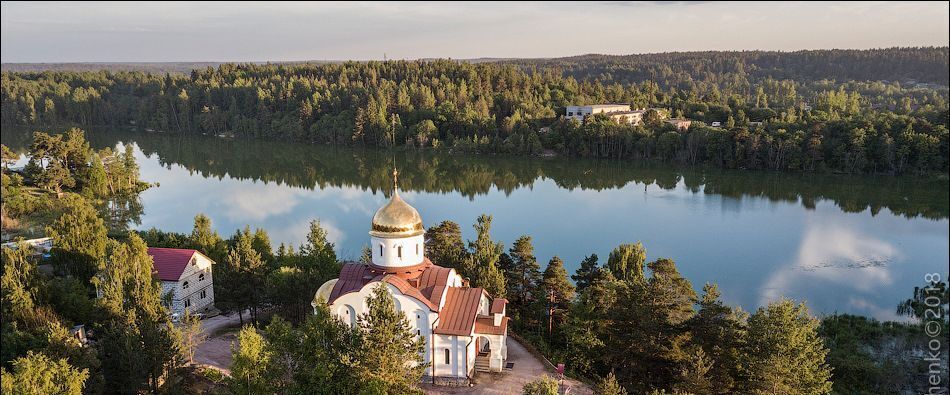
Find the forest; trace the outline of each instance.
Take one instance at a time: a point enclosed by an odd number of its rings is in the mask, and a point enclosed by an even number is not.
[[[96,125],[148,131],[355,146],[386,147],[399,146],[455,152],[498,153],[595,158],[760,170],[857,173],[912,174],[948,173],[948,47],[783,52],[703,52],[621,56],[590,55],[561,59],[470,62],[452,60],[273,64],[225,64],[191,71],[190,75],[119,71],[80,71],[4,72],[0,78],[3,124],[13,126],[54,125]],[[661,121],[632,126],[594,117],[582,123],[561,119],[566,105],[623,102],[635,108],[662,108],[672,116],[694,120],[688,131],[680,131]]]

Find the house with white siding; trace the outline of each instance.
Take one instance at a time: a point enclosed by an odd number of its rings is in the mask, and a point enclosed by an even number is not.
[[[163,302],[173,314],[182,315],[185,311],[196,312],[203,312],[214,308],[214,296],[212,266],[215,262],[197,250],[189,249],[163,248],[149,247],[147,253],[153,258],[154,268],[158,277],[161,281]]]

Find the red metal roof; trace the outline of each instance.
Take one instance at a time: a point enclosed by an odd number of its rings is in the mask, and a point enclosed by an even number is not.
[[[160,279],[164,281],[178,281],[187,266],[191,261],[191,259],[198,251],[191,249],[161,248],[153,247],[148,247],[148,253],[153,259],[153,266]]]
[[[485,334],[502,335],[506,334],[507,324],[508,326],[509,317],[503,317],[500,326],[494,326],[494,319],[491,317],[478,317],[475,323],[474,332],[478,334]]]
[[[440,318],[434,332],[438,334],[457,335],[470,335],[476,327],[481,299],[485,292],[482,288],[470,288],[465,281],[463,287],[448,287],[448,280],[452,269],[436,266],[427,259],[423,262],[427,265],[415,277],[405,278],[401,275],[397,275],[381,272],[366,264],[353,262],[344,264],[339,277],[328,298],[328,304],[331,304],[340,297],[351,292],[357,292],[371,282],[385,282],[393,285],[405,295],[414,297],[424,303],[433,311],[439,311]],[[493,326],[490,318],[478,326],[486,334],[504,334],[507,327],[507,316],[499,327]],[[491,304],[491,313],[500,312],[508,302],[504,298],[497,298]],[[443,291],[445,296],[443,301]]]
[[[495,314],[503,312],[506,304],[508,303],[507,299],[501,298],[495,298],[492,302],[490,309],[490,314]]]
[[[470,335],[474,328],[475,318],[477,317],[480,299],[484,291],[482,288],[470,288],[450,287],[447,292],[444,306],[440,314],[440,319],[434,332],[438,334],[455,335]]]

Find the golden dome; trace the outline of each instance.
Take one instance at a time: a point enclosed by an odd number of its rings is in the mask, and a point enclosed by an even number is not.
[[[401,199],[398,193],[398,188],[394,188],[394,193],[389,202],[378,210],[375,214],[372,221],[371,235],[379,237],[408,237],[423,234],[424,230],[421,216],[416,209]],[[398,173],[394,170],[394,183]]]

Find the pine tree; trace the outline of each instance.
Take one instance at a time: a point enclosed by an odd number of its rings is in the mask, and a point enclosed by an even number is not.
[[[600,395],[627,395],[627,391],[620,385],[615,376],[611,370],[606,377],[599,382],[595,390],[595,394]]]
[[[693,343],[700,347],[712,365],[709,375],[710,379],[716,383],[716,393],[732,393],[735,379],[738,375],[739,363],[739,347],[745,334],[744,317],[741,311],[735,311],[722,303],[717,286],[713,284],[705,284],[703,295],[699,303],[699,309],[695,316],[689,321],[689,327],[693,337]]]
[[[373,290],[371,296],[366,299],[367,311],[358,317],[358,326],[362,333],[361,346],[356,352],[357,375],[361,383],[382,388],[388,393],[399,393],[418,392],[417,385],[427,367],[420,354],[424,351],[424,341],[412,330],[408,318],[401,312],[396,309],[386,283],[379,283]]]
[[[440,266],[459,269],[465,256],[465,245],[462,239],[460,227],[457,223],[450,221],[443,221],[437,225],[426,230],[425,237],[425,253],[429,260]]]
[[[598,263],[598,256],[595,254],[591,254],[583,259],[579,267],[571,277],[575,282],[578,292],[581,292],[589,286],[596,278],[600,270]]]
[[[483,288],[494,297],[505,297],[506,288],[504,275],[497,266],[503,250],[502,244],[493,242],[490,232],[492,220],[492,216],[482,214],[474,226],[476,230],[476,240],[469,242],[470,253],[462,266],[460,271],[463,276],[469,278],[473,286]]]
[[[549,335],[553,334],[555,324],[559,325],[563,321],[568,310],[575,295],[575,289],[569,280],[567,273],[563,266],[563,262],[559,257],[555,256],[549,262],[543,274],[542,285],[543,290],[548,302],[548,313],[549,317],[548,328]]]
[[[817,332],[819,321],[810,315],[804,303],[795,305],[791,300],[783,299],[760,308],[748,318],[748,334],[742,348],[740,372],[742,379],[738,385],[742,392],[754,394],[828,394],[831,390],[831,369],[826,362],[827,349]]]
[[[504,268],[506,277],[507,293],[509,300],[509,308],[513,314],[509,314],[518,322],[523,322],[528,316],[529,305],[537,292],[537,288],[541,282],[540,266],[535,257],[531,237],[524,235],[516,240],[509,251],[510,267]]]
[[[272,355],[265,340],[254,327],[244,326],[238,335],[236,345],[232,344],[232,353],[233,357],[230,378],[228,379],[229,389],[237,394],[246,395],[271,394],[277,392],[275,387],[270,369],[271,365]]]
[[[669,388],[676,380],[687,355],[684,349],[690,340],[686,321],[693,316],[693,306],[696,296],[691,284],[679,274],[673,261],[666,259],[659,259],[647,265],[653,275],[643,281],[619,281],[617,301],[607,313],[613,320],[609,330],[607,347],[610,364],[620,375],[619,379],[634,391],[645,392],[655,388]]]

